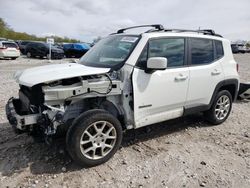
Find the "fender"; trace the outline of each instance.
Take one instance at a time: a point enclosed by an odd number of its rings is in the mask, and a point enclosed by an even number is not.
[[[103,109],[107,111],[117,118],[120,122],[122,124],[122,128],[125,129],[126,129],[125,124],[124,114],[121,108],[118,107],[114,101],[106,100],[104,100],[104,102],[103,100],[99,106],[100,109]]]
[[[239,85],[239,81],[236,79],[226,79],[228,80],[224,80],[220,82],[219,82],[215,88],[215,89],[209,104],[209,108],[210,108],[215,98],[217,93],[219,92],[221,88],[226,86],[233,85],[235,87],[234,92],[232,96],[233,98],[233,102],[235,102],[237,98],[238,91]]]

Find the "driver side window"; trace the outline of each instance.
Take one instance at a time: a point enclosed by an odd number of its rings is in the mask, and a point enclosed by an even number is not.
[[[139,67],[145,69],[147,63],[147,59],[151,57],[166,57],[168,60],[168,67],[177,67],[182,66],[184,65],[185,49],[185,39],[183,38],[163,38],[165,39],[160,38],[162,39],[156,39],[150,40],[143,50],[138,60],[137,65]]]

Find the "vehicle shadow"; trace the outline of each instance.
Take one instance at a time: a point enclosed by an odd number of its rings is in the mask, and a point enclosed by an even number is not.
[[[0,123],[0,173],[5,176],[10,176],[15,173],[23,171],[29,167],[32,174],[49,174],[53,175],[61,173],[65,171],[75,171],[83,169],[73,162],[70,157],[66,151],[65,144],[65,138],[57,139],[49,146],[43,142],[39,142],[35,141],[32,137],[26,134],[15,135],[12,130],[8,123]],[[121,147],[128,147],[134,144],[156,138],[172,134],[176,132],[181,131],[189,127],[199,127],[210,126],[206,123],[201,115],[192,115],[194,116],[185,117],[144,127],[139,129],[126,131],[124,134],[123,142]]]

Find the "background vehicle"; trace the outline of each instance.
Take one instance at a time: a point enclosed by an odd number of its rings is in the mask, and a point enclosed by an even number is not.
[[[90,48],[91,47],[87,44],[83,43],[74,43],[70,44],[64,44],[63,47],[64,52],[66,57],[71,58],[69,57],[74,57],[79,58],[83,56]]]
[[[61,43],[55,43],[53,46],[55,47],[63,50],[63,44]]]
[[[0,58],[10,58],[14,60],[15,59],[19,57],[20,56],[20,52],[18,47],[16,43],[14,42],[4,41],[0,41]]]
[[[27,44],[28,44],[32,41],[19,41],[18,44],[19,48],[21,52],[21,53],[25,55],[26,53],[26,48]]]
[[[0,41],[7,41],[7,39],[5,38],[1,38],[0,36]]]
[[[243,44],[237,44],[239,52],[240,53],[246,53],[247,51],[246,50],[246,46]]]
[[[239,53],[239,50],[237,44],[231,44],[231,48],[233,53]]]
[[[241,43],[236,43],[238,44],[231,44],[232,52],[235,53],[249,53],[250,51],[250,50],[246,45]]]
[[[26,53],[27,57],[38,57],[42,58],[46,57],[49,58],[49,45],[47,43],[39,42],[30,42],[26,47]],[[64,56],[64,51],[61,49],[57,48],[52,45],[51,50],[51,58],[54,59],[62,59]]]
[[[236,99],[239,85],[238,67],[233,57],[229,40],[223,38],[211,30],[186,30],[164,29],[162,25],[148,25],[122,29],[111,35],[101,40],[83,56],[78,63],[49,65],[20,71],[15,74],[15,78],[20,86],[18,99],[10,98],[6,106],[6,112],[9,122],[15,129],[30,132],[37,131],[47,139],[56,134],[60,130],[66,130],[66,143],[69,154],[78,163],[85,166],[93,166],[101,164],[111,158],[120,146],[123,134],[123,130],[134,129],[160,122],[181,117],[189,114],[202,112],[207,121],[214,125],[222,124],[229,116],[232,106],[232,102]],[[154,27],[145,33],[131,35],[123,32],[138,27]]]

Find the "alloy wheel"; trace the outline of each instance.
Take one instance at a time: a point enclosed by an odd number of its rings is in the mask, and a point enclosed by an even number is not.
[[[217,101],[215,109],[215,115],[218,120],[222,120],[227,117],[228,114],[230,109],[231,103],[229,97],[226,95],[222,95]]]
[[[93,123],[87,127],[87,128],[83,133],[80,140],[80,148],[83,155],[87,158],[92,160],[96,160],[100,159],[104,157],[114,148],[117,137],[117,135],[115,127],[110,123],[106,121],[98,121],[94,123]]]

